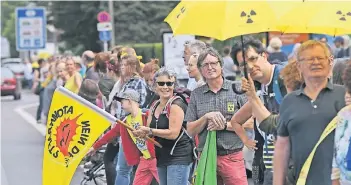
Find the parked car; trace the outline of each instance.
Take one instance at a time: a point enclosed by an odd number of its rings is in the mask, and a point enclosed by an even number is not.
[[[5,67],[1,67],[1,96],[14,96],[14,99],[17,100],[21,99],[21,83],[15,75],[10,69]]]
[[[24,80],[24,76],[25,64],[23,63],[21,58],[6,58],[1,60],[1,67],[5,67],[10,69],[21,82]]]

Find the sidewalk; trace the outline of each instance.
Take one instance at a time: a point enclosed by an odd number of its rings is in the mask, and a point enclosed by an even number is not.
[[[0,184],[3,185],[9,185],[8,180],[7,182],[7,178],[5,172],[5,171],[2,166],[1,164],[1,177],[0,175],[1,179],[1,183]]]

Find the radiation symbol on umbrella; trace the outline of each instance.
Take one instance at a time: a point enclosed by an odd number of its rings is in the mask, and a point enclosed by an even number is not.
[[[342,21],[347,21],[347,18],[351,19],[351,12],[346,13],[339,10],[339,11],[336,12],[336,14],[340,16],[339,20]]]
[[[252,17],[257,15],[255,11],[253,10],[252,10],[248,13],[247,13],[244,11],[242,11],[241,16],[243,18],[247,17],[245,18],[247,18],[246,23],[250,24],[254,22],[252,18]]]
[[[181,10],[181,11],[177,16],[177,20],[180,16],[180,15],[184,13],[186,9],[184,8],[186,7],[182,7]]]

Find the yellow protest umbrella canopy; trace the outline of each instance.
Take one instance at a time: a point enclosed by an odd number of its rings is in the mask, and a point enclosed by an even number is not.
[[[273,1],[259,0],[253,1],[233,0],[203,1],[191,0],[193,1],[181,1],[172,11],[165,20],[171,27],[174,35],[186,34],[190,34],[215,38],[219,40],[224,40],[235,36],[270,31],[280,31],[276,24],[278,20],[278,18],[298,5],[298,1]]]
[[[351,1],[308,1],[306,2],[301,2],[290,11],[283,15],[281,17],[278,22],[278,30],[283,33],[316,33],[332,35],[336,35],[351,34]]]

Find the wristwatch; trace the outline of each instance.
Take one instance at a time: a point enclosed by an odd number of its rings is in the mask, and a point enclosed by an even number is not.
[[[227,130],[227,123],[226,121],[225,126],[223,130]]]
[[[149,135],[148,133],[149,136],[153,136],[152,128],[149,128]]]

